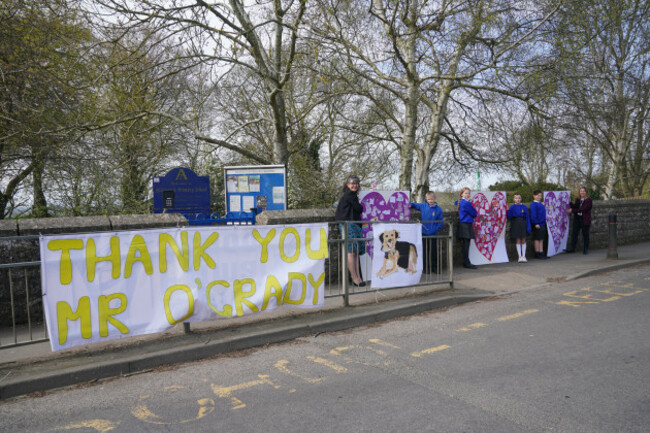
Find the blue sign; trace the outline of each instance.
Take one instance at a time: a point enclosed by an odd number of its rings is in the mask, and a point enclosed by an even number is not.
[[[168,172],[165,176],[153,178],[154,213],[181,213],[192,217],[201,212],[207,218],[210,214],[210,185],[208,176],[197,176],[191,169],[182,167],[176,167]]]

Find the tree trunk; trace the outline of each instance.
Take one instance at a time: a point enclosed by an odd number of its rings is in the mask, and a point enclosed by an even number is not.
[[[45,218],[50,216],[48,211],[46,198],[44,192],[43,184],[44,164],[41,155],[35,155],[36,161],[32,175],[33,179],[33,206],[32,213],[35,218]]]
[[[418,157],[415,163],[415,179],[414,196],[417,201],[424,201],[426,192],[430,190],[429,179],[429,171],[431,162],[439,144],[445,115],[450,94],[452,90],[452,84],[450,80],[443,80],[439,87],[439,98],[436,102],[425,101],[431,110],[431,114],[429,120],[429,129],[425,137],[422,148],[418,152]]]
[[[277,88],[272,91],[271,98],[271,104],[273,113],[274,127],[273,161],[274,164],[287,164],[289,158],[287,132],[286,109],[285,102],[282,90]]]
[[[0,193],[0,220],[4,220],[7,215],[5,215],[8,203],[9,203],[9,198],[6,194]]]
[[[413,165],[418,113],[419,93],[417,84],[411,83],[408,89],[408,95],[405,102],[405,113],[404,134],[400,151],[400,169],[399,186],[400,190],[410,191],[412,183]]]

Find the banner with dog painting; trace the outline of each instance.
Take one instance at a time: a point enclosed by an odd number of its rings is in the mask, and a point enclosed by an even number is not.
[[[368,240],[366,244],[366,254],[360,257],[361,271],[362,278],[366,280],[371,271],[374,246],[373,245],[373,227],[375,222],[406,222],[410,221],[410,210],[409,193],[404,191],[361,191],[359,194],[361,203],[364,209],[361,216],[362,221],[373,222],[370,224],[362,224],[362,231],[364,238]]]
[[[473,225],[475,237],[470,246],[469,257],[472,264],[478,265],[508,262],[505,240],[505,230],[507,218],[507,208],[506,193],[501,191],[496,192],[490,191],[474,193],[471,199],[472,204],[478,213]]]
[[[565,210],[569,208],[570,200],[570,191],[544,191],[544,205],[546,209],[546,216],[548,236],[548,241],[547,256],[550,257],[561,252],[566,248],[569,232],[569,215]]]
[[[422,272],[422,245],[421,224],[387,224],[381,223],[374,225],[373,236],[374,257],[372,261],[372,276],[371,280],[373,289],[409,286],[419,283]]]

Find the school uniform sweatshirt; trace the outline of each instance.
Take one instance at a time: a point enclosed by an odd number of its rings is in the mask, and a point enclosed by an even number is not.
[[[442,226],[443,214],[442,210],[436,202],[432,207],[426,202],[424,203],[410,203],[410,207],[416,209],[421,212],[422,230],[422,235],[436,235],[439,230]],[[432,221],[441,221],[439,222],[430,222]]]

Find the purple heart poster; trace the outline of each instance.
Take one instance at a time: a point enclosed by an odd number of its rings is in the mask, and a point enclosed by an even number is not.
[[[569,216],[566,211],[570,203],[570,191],[544,191],[544,203],[546,211],[546,215],[548,235],[548,247],[547,256],[551,257],[563,251],[566,247],[568,239],[569,225]]]

